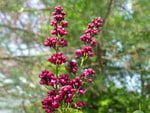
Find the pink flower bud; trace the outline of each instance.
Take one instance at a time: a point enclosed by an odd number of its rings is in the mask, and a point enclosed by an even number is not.
[[[57,38],[55,37],[49,37],[51,38],[47,38],[47,39],[44,43],[45,46],[54,47],[56,46],[57,42]]]
[[[83,101],[77,101],[76,103],[77,107],[83,107],[86,103]]]
[[[47,59],[48,61],[54,64],[61,64],[66,62],[66,59],[64,55],[60,52],[58,52],[58,53],[51,55],[51,57]]]
[[[57,108],[55,109],[59,108],[59,104],[58,103],[54,101],[52,104],[52,107]]]
[[[61,23],[62,27],[67,27],[68,26],[68,22],[66,21],[62,21]]]

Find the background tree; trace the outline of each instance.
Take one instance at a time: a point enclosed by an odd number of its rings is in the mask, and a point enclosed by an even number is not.
[[[150,89],[150,43],[149,45],[150,37],[150,28],[149,30],[150,23],[149,0],[76,0],[4,0],[0,0],[0,74],[0,104],[4,113],[13,112],[12,109],[16,112],[37,113],[41,113],[40,102],[39,100],[45,96],[45,89],[39,87],[38,81],[39,83],[38,75],[43,67],[51,65],[44,61],[51,50],[47,50],[42,44],[48,36],[51,27],[47,25],[51,19],[50,15],[55,5],[62,5],[67,13],[66,19],[69,23],[69,34],[68,38],[70,43],[69,45],[70,49],[65,51],[69,57],[73,57],[72,52],[76,47],[80,45],[79,37],[82,35],[86,25],[93,17],[102,16],[104,20],[104,26],[102,32],[97,38],[98,42],[99,42],[95,51],[96,57],[93,58],[88,64],[92,65],[97,71],[96,85],[90,87],[91,92],[87,94],[84,98],[88,103],[85,109],[85,112],[106,113],[131,113],[135,110],[140,109],[144,111],[144,113],[149,113],[150,109],[150,101],[149,97]]]

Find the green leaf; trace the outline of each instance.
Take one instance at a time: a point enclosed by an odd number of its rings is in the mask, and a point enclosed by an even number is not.
[[[137,110],[132,113],[144,113],[144,112],[140,110]]]
[[[61,110],[59,110],[55,113],[83,113],[83,112],[76,109],[70,108],[61,108]]]

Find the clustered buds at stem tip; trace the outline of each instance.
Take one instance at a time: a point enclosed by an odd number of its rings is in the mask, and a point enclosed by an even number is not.
[[[91,21],[92,22],[88,24],[88,28],[80,38],[80,40],[84,42],[84,43],[89,45],[92,46],[96,46],[96,40],[93,39],[94,36],[98,34],[97,33],[101,31],[102,30],[98,27],[102,27],[103,24],[102,23],[103,21],[101,17],[98,17],[94,19]]]
[[[46,60],[54,64],[61,64],[66,62],[66,57],[62,54],[64,53],[58,52],[54,54],[50,56],[51,57]]]
[[[67,41],[63,36],[68,34],[66,27],[68,27],[68,22],[63,19],[66,14],[61,6],[57,6],[54,8],[54,12],[52,12],[53,18],[52,22],[51,20],[50,26],[53,26],[54,28],[50,33],[50,34],[55,36],[51,37],[48,37],[44,43],[44,46],[47,46],[55,49],[56,53],[52,54],[48,59],[47,57],[47,61],[55,65],[56,67],[55,73],[52,72],[48,70],[43,70],[40,75],[39,73],[40,83],[41,85],[52,86],[47,93],[47,97],[43,99],[42,103],[42,107],[45,111],[47,113],[53,113],[63,106],[68,107],[69,104],[71,108],[78,109],[79,109],[83,107],[86,103],[83,101],[76,101],[75,98],[77,98],[82,95],[84,95],[87,89],[86,87],[85,89],[85,84],[89,84],[89,83],[93,82],[93,77],[95,77],[95,72],[92,68],[88,68],[84,69],[83,70],[80,75],[76,75],[83,69],[82,65],[78,66],[78,61],[67,60],[67,59],[64,54],[59,51],[59,48],[68,46],[68,42]],[[90,57],[94,55],[93,48],[96,44],[96,40],[92,38],[97,34],[97,33],[101,31],[100,27],[102,27],[102,22],[103,22],[101,17],[97,17],[90,22],[92,23],[89,23],[87,28],[88,28],[80,38],[81,41],[86,45],[82,48],[75,51],[75,58],[77,59],[81,59],[83,60],[82,64],[84,62],[84,58],[86,58]],[[59,69],[62,64],[66,63],[67,61],[67,66],[66,71],[68,71],[64,74],[59,75]]]

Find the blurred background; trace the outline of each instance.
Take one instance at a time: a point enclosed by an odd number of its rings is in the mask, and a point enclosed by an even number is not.
[[[46,47],[42,46],[45,39],[50,36],[49,33],[51,29],[49,25],[51,19],[50,15],[56,5],[61,5],[67,13],[65,19],[70,23],[68,28],[69,34],[67,37],[69,41],[69,48],[63,48],[62,51],[66,53],[71,59],[73,56],[73,51],[83,45],[79,40],[79,38],[92,18],[100,16],[104,19],[104,26],[101,33],[96,38],[98,42],[97,46],[95,49],[95,56],[87,64],[87,66],[92,67],[96,70],[97,74],[94,84],[90,86],[88,91],[84,97],[81,97],[88,102],[84,109],[84,113],[131,113],[136,110],[141,110],[145,113],[150,113],[150,0],[0,0],[0,113],[43,113],[40,103],[42,99],[46,96],[46,89],[42,86],[39,85],[39,81],[38,74],[44,69],[48,69],[52,66],[45,59],[49,56],[52,51]]]

